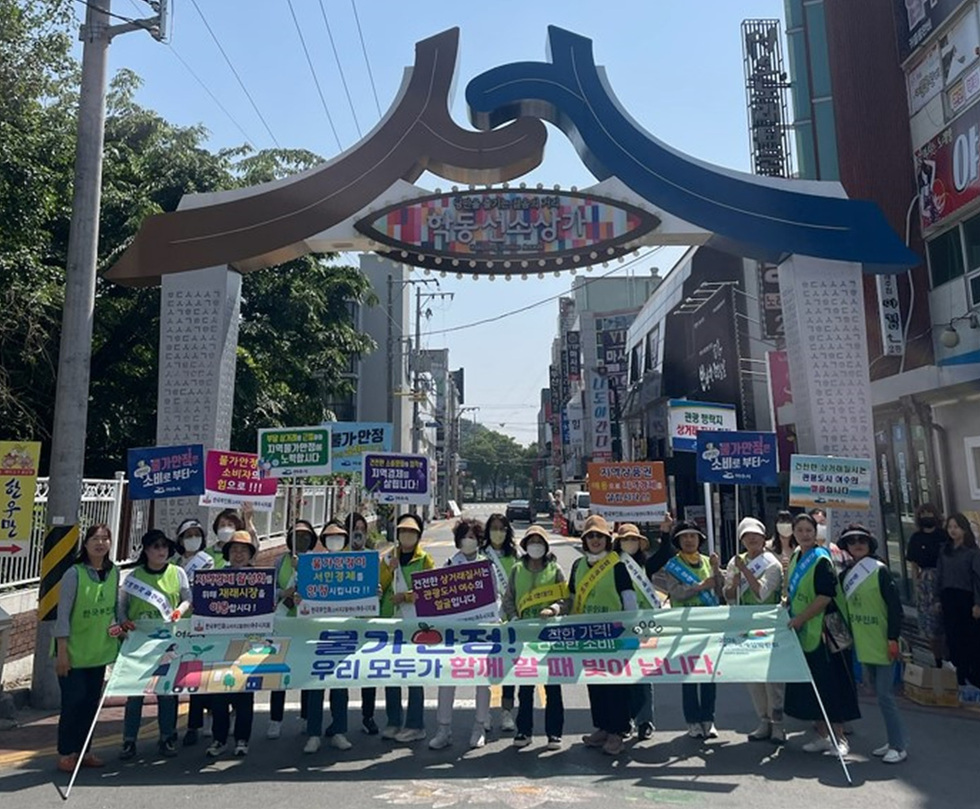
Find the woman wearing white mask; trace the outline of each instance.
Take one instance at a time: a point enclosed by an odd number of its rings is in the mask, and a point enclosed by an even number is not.
[[[782,601],[787,602],[788,570],[793,551],[798,547],[793,531],[793,517],[791,512],[787,510],[780,510],[777,514],[775,522],[775,530],[767,545],[767,549],[779,559],[783,570],[782,595]]]
[[[180,523],[177,530],[177,555],[176,562],[186,573],[189,584],[193,586],[194,576],[198,571],[214,569],[215,558],[205,550],[205,529],[198,520],[191,518]],[[210,709],[208,695],[194,694],[190,697],[186,732],[183,739],[183,746],[193,746],[199,741],[199,734],[203,727],[205,709]]]
[[[547,532],[540,526],[531,524],[521,541],[521,546],[525,553],[512,569],[503,602],[503,614],[507,620],[546,619],[558,616],[568,593],[565,575],[550,549]],[[547,750],[561,749],[564,720],[564,710],[561,686],[557,684],[545,685],[545,729],[547,736]],[[519,690],[519,704],[514,741],[514,747],[525,747],[531,744],[533,729],[533,711],[536,685],[522,685]]]
[[[504,514],[494,513],[487,519],[484,530],[484,537],[481,550],[493,564],[495,581],[498,598],[502,599],[507,589],[508,581],[517,559],[513,528]],[[502,689],[500,727],[502,731],[513,732],[516,728],[513,716],[515,696],[515,685],[504,685]]]
[[[345,524],[350,540],[350,550],[354,552],[375,550],[374,542],[369,538],[367,520],[361,513],[353,512],[346,519]],[[369,735],[378,735],[379,729],[375,719],[377,689],[373,687],[363,687],[361,694],[362,731]]]
[[[394,617],[415,618],[415,595],[412,589],[412,574],[435,568],[434,559],[419,546],[423,528],[422,519],[414,514],[406,514],[399,518],[396,526],[397,546],[381,559],[379,588],[381,597],[380,616],[389,618]],[[385,689],[387,725],[381,735],[383,739],[406,743],[422,740],[426,735],[424,727],[424,688],[420,686],[408,686],[408,698],[407,711],[404,715],[404,728],[400,687],[388,685]]]
[[[462,519],[454,528],[454,539],[458,552],[446,562],[447,567],[466,564],[487,559],[480,551],[480,545],[483,538],[483,525],[475,520]],[[437,713],[438,729],[436,734],[429,742],[430,749],[442,749],[452,745],[452,724],[454,699],[456,690],[454,686],[440,686],[438,690],[438,700]],[[490,693],[489,686],[475,686],[476,716],[469,742],[471,748],[479,748],[485,745],[486,724],[489,718]]]

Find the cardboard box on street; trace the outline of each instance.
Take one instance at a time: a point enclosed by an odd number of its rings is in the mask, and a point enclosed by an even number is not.
[[[959,690],[955,671],[944,668],[925,667],[909,662],[905,667],[904,678],[904,694],[912,701],[922,705],[946,707],[959,707]]]

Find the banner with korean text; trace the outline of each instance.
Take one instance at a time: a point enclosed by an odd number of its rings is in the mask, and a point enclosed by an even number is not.
[[[254,691],[396,685],[582,684],[700,682],[810,682],[810,673],[794,631],[787,627],[788,613],[777,607],[738,607],[694,608],[566,617],[544,621],[514,621],[503,625],[438,619],[277,618],[274,634],[214,637],[191,633],[191,622],[142,621],[124,642],[108,686],[108,696]]]
[[[412,589],[415,596],[415,608],[417,616],[432,618],[451,616],[455,619],[478,620],[495,620],[499,614],[496,596],[492,563],[486,559],[478,562],[451,566],[412,573]]]
[[[377,502],[422,505],[431,501],[430,485],[429,458],[423,455],[388,453],[364,453],[363,458],[363,467],[362,474],[363,486],[368,495]]]
[[[7,559],[28,556],[32,551],[31,537],[33,527],[34,505],[41,447],[40,442],[1,441],[0,446],[0,558]]]
[[[777,443],[776,434],[771,432],[739,431],[712,431],[698,433],[696,467],[697,479],[701,482],[742,485],[778,486]]]
[[[247,567],[196,571],[192,585],[192,608],[191,625],[194,632],[208,634],[270,633],[273,629],[276,604],[275,593],[275,569]]]
[[[198,496],[203,494],[205,485],[204,474],[205,452],[202,444],[173,446],[133,448],[127,450],[127,472],[129,480],[128,494],[131,500],[157,499],[175,497]]]
[[[670,445],[676,451],[696,452],[697,447],[697,434],[702,431],[737,431],[737,413],[734,405],[684,400],[668,400],[668,417]]]
[[[327,426],[283,428],[264,428],[258,430],[258,442],[259,470],[262,477],[282,478],[295,477],[320,476],[329,474],[331,470],[331,428]]]
[[[205,462],[205,490],[200,499],[200,505],[212,507],[237,507],[249,502],[256,511],[273,511],[279,479],[272,477],[262,477],[259,468],[259,458],[257,454],[236,452],[221,450],[208,450]]]
[[[337,473],[353,473],[360,474],[362,470],[363,455],[368,452],[391,452],[392,446],[393,424],[378,422],[335,422],[330,424],[332,432],[332,470]]]
[[[871,499],[872,461],[868,459],[845,458],[832,456],[795,455],[791,456],[789,505],[807,508],[819,507],[865,510],[870,509]]]
[[[664,464],[659,462],[605,462],[588,464],[588,475],[591,511],[613,521],[660,522],[665,518],[667,503],[667,491]]]
[[[299,601],[296,612],[301,616],[370,616],[379,614],[379,554],[374,551],[361,552],[305,553],[298,555],[296,588]]]

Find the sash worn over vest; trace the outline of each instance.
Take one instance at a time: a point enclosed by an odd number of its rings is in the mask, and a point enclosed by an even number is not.
[[[620,560],[618,553],[612,552],[589,568],[586,558],[579,558],[573,567],[573,577],[576,582],[575,596],[572,610],[573,614],[614,612],[622,610],[622,600],[615,586],[614,567]],[[577,573],[584,566],[588,572],[580,578]]]
[[[179,605],[180,591],[180,581],[177,570],[181,569],[175,565],[170,564],[159,574],[150,573],[141,567],[133,570],[123,584],[123,589],[129,597],[127,608],[128,617],[131,621],[154,616],[155,609],[164,621],[170,622],[173,610]]]
[[[666,565],[665,570],[683,584],[690,587],[697,586],[713,574],[707,557],[701,557],[701,564],[697,571],[686,565],[679,557],[675,556]],[[719,606],[719,601],[716,594],[712,591],[702,591],[697,594],[697,600],[701,602],[701,606]],[[681,603],[671,606],[698,606],[693,599],[684,599]]]
[[[662,605],[655,589],[642,568],[629,554],[623,553],[620,558],[628,572],[638,595],[640,609],[660,608]]]

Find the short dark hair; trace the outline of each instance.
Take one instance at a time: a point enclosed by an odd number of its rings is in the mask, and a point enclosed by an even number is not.
[[[217,515],[212,524],[212,532],[217,535],[219,523],[223,520],[227,520],[233,522],[236,531],[243,530],[247,530],[244,521],[235,509],[228,508],[223,510]]]
[[[484,535],[483,524],[476,520],[472,519],[462,519],[454,525],[453,534],[455,546],[459,548],[462,540],[472,531],[473,536],[477,539],[479,545],[482,547]]]
[[[353,533],[358,522],[363,522],[366,530],[368,525],[367,520],[363,515],[357,512],[351,512],[347,517],[345,521],[345,527],[349,535]]]
[[[98,531],[103,530],[108,534],[111,543],[112,533],[108,525],[104,523],[98,523],[89,527],[86,531],[78,551],[76,562],[84,564],[91,564],[86,546],[87,541],[93,537]],[[103,559],[102,570],[109,570],[114,566],[109,553]]]

